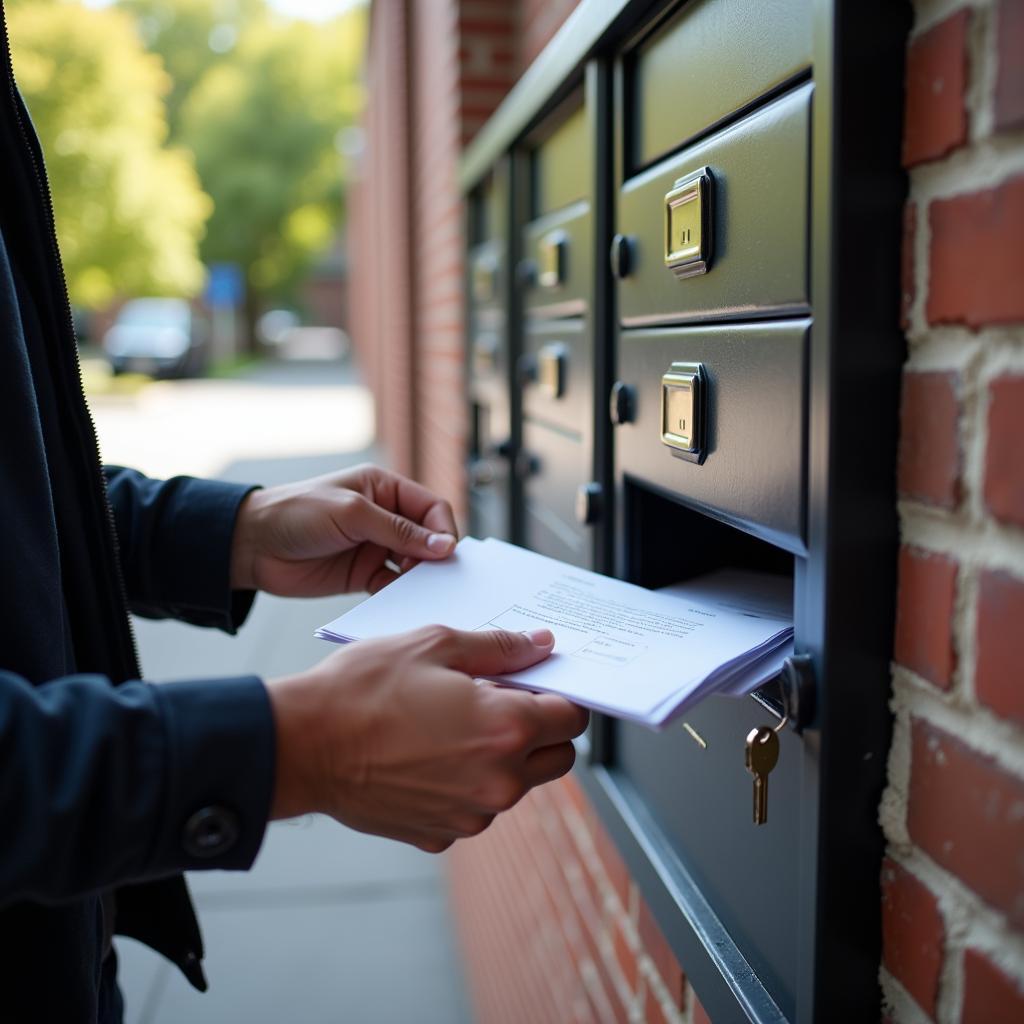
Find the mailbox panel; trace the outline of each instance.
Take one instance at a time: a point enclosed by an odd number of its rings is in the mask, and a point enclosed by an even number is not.
[[[534,551],[581,567],[593,568],[589,528],[580,524],[576,515],[577,489],[589,480],[590,458],[587,448],[576,438],[560,430],[526,419],[523,426],[523,444],[529,466],[525,480],[524,545]]]
[[[800,313],[809,309],[807,238],[809,218],[808,155],[812,86],[808,84],[773,102],[721,132],[624,183],[619,200],[619,228],[630,250],[628,272],[619,282],[619,307],[622,324],[631,325]],[[687,249],[686,240],[701,239],[705,260],[693,245]],[[687,182],[705,185],[696,197]],[[699,204],[704,206],[703,233]]]
[[[805,452],[803,429],[808,319],[787,322],[622,332],[619,347],[620,379],[633,391],[635,408],[632,420],[616,429],[616,463],[621,471],[710,514],[796,551],[801,547],[804,530]],[[666,408],[673,409],[671,376],[681,367],[698,367],[704,376],[704,422],[698,425],[702,445],[695,459],[686,457],[666,429]]]
[[[574,319],[528,325],[523,342],[524,352],[520,360],[520,374],[524,415],[533,420],[570,433],[578,440],[587,432],[592,414],[593,390],[591,335],[584,321]]]
[[[631,167],[646,165],[808,67],[811,63],[812,37],[811,0],[760,0],[755,4],[696,0],[639,46],[632,57],[631,100],[626,127],[631,136]]]
[[[545,138],[533,148],[531,155],[532,216],[537,217],[559,210],[587,197],[588,193],[588,181],[586,173],[580,173],[589,158],[589,132],[585,109],[579,95],[574,100],[569,100],[569,113],[559,111],[545,127]]]
[[[588,202],[581,200],[567,207],[532,222],[526,227],[524,234],[525,273],[524,280],[528,313],[533,318],[550,318],[582,315],[587,307],[586,297],[592,286],[592,219]]]
[[[616,775],[632,788],[662,829],[676,855],[698,885],[741,951],[788,1018],[792,1014],[798,965],[797,921],[792,909],[798,900],[802,762],[800,738],[789,732],[780,733],[780,756],[770,776],[767,823],[756,827],[752,820],[752,778],[744,766],[744,739],[752,728],[776,724],[774,716],[749,698],[711,697],[683,717],[691,733],[677,720],[655,735],[646,728],[620,723],[616,730]]]
[[[506,243],[507,307],[500,319],[514,349],[537,361],[511,370],[511,420],[517,443],[512,503],[515,539],[545,554],[655,588],[728,566],[780,573],[793,581],[796,655],[786,663],[787,723],[777,682],[748,699],[709,699],[658,734],[596,715],[577,762],[578,775],[707,1013],[714,1021],[770,1024],[877,1019],[880,936],[879,868],[885,844],[876,820],[890,733],[888,700],[898,538],[895,487],[899,385],[905,350],[896,319],[904,181],[901,170],[903,56],[912,13],[906,0],[844,4],[823,0],[584,0],[469,148],[462,167],[465,188],[475,191],[502,159],[512,168]],[[753,782],[744,765],[744,740],[751,727],[780,724],[781,751],[769,784],[767,824],[753,824]],[[471,395],[485,396],[491,311],[480,306],[470,353]],[[876,415],[862,416],[866,394]],[[492,237],[469,234],[471,247]]]
[[[583,315],[592,286],[593,253],[592,216],[592,131],[583,90],[578,90],[566,100],[532,133],[528,151],[527,220],[523,229],[520,280],[529,317],[561,317]]]

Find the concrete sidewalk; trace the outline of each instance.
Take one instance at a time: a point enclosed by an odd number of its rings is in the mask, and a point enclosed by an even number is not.
[[[298,1024],[462,1024],[470,1018],[446,900],[442,860],[403,845],[360,835],[321,817],[271,825],[255,867],[249,873],[201,872],[189,876],[204,933],[209,993],[197,993],[161,958],[132,940],[117,940],[128,1024],[281,1024],[286,1021]],[[145,677],[157,682],[199,675],[253,673],[269,676],[300,670],[323,658],[327,646],[311,636],[313,630],[359,599],[284,600],[262,595],[236,638],[171,622],[136,621]],[[372,449],[341,454],[236,462],[217,475],[223,478],[272,484],[324,472],[373,458]]]

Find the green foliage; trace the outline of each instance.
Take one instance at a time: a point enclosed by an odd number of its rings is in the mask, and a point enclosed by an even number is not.
[[[73,302],[94,308],[120,295],[193,294],[202,287],[204,262],[234,262],[244,268],[252,297],[286,294],[335,235],[343,212],[344,161],[336,143],[340,132],[354,121],[362,103],[359,74],[366,29],[365,7],[357,6],[332,22],[314,25],[275,17],[263,0],[117,0],[116,7],[89,9],[72,0],[8,0],[8,16],[16,73],[42,141],[53,193],[59,237]]]
[[[42,141],[53,195],[56,223],[72,301],[88,307],[102,306],[120,294],[193,294],[202,287],[204,274],[197,247],[212,205],[200,186],[190,153],[166,146],[167,126],[162,96],[171,85],[159,58],[144,51],[131,19],[120,11],[86,9],[70,2],[21,3],[9,7],[7,14],[16,76]]]
[[[362,100],[357,75],[364,42],[364,10],[357,9],[330,24],[282,23],[264,19],[248,27],[231,53],[209,69],[187,99],[181,111],[181,140],[194,151],[202,182],[215,203],[202,251],[206,261],[233,261],[245,268],[250,288],[262,294],[285,292],[332,239],[342,212],[343,160],[336,143],[340,129],[354,119]]]
[[[246,28],[268,17],[264,0],[118,0],[117,6],[132,16],[147,48],[161,57],[172,81],[166,102],[172,140],[177,140],[182,105],[206,72],[229,57]]]

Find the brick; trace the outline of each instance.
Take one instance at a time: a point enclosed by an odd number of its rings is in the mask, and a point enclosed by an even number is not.
[[[903,384],[898,478],[900,495],[952,510],[958,503],[960,495],[961,457],[959,424],[958,375],[952,372],[905,373]]]
[[[964,992],[960,1024],[1020,1024],[1024,1019],[1024,989],[1015,981],[1009,977],[984,954],[968,947],[964,955]]]
[[[638,929],[642,948],[652,960],[672,999],[674,1005],[682,1009],[684,1005],[685,995],[685,975],[675,955],[645,901],[641,899],[639,903]]]
[[[946,556],[904,546],[899,554],[899,582],[894,654],[896,661],[942,689],[950,689],[956,661],[952,628],[958,567],[956,563]]]
[[[628,908],[630,875],[626,866],[613,842],[594,814],[588,816],[591,833],[600,859],[623,908]]]
[[[995,910],[1006,914],[1012,927],[1024,929],[1024,834],[1024,779],[1010,773],[989,757],[932,724],[916,717],[912,722],[911,765],[907,822],[910,838],[937,863],[957,876]]]
[[[883,862],[882,873],[883,963],[927,1014],[935,1015],[944,950],[945,928],[936,897],[920,880],[897,863],[888,858]]]
[[[569,774],[548,788],[554,791],[562,798],[567,799],[581,816],[587,816],[591,810],[589,801],[580,785],[574,776]]]
[[[617,1024],[628,1024],[628,1010],[622,1003],[609,966],[597,943],[597,939],[588,928],[584,928],[583,932],[586,948],[597,974],[600,983],[600,987],[606,996]]]
[[[623,928],[619,925],[613,925],[613,942],[616,958],[630,991],[635,994],[638,990],[639,984],[639,973],[637,955],[628,942]]]
[[[901,327],[905,330],[910,328],[910,311],[916,296],[915,252],[917,217],[917,203],[908,200],[903,212],[903,229],[901,250]]]
[[[962,9],[913,40],[907,50],[903,155],[904,165],[908,167],[943,156],[964,144],[967,138],[967,112],[964,100],[967,75],[967,37],[970,15],[966,9]]]
[[[990,570],[982,573],[979,582],[977,614],[975,688],[978,700],[1003,717],[1024,725],[1024,618],[1024,582],[1008,573]]]
[[[650,992],[648,992],[646,998],[644,1006],[644,1020],[645,1024],[672,1024],[665,1014],[658,999]]]
[[[653,992],[648,992],[643,1004],[643,1016],[644,1024],[671,1024]]]
[[[707,1012],[694,994],[693,1005],[692,1024],[712,1024],[711,1019]]]
[[[973,328],[1024,321],[1024,224],[1024,175],[1017,175],[990,189],[933,201],[929,206],[929,220],[931,228],[930,273],[926,312],[930,324],[962,324]]]
[[[1024,25],[1024,0],[999,0],[996,11],[996,26],[997,68],[994,95],[994,119],[997,130],[1005,130],[1024,127]]]
[[[1024,434],[1024,375],[1005,375],[993,381],[989,390],[988,438],[985,459],[984,498],[989,511],[998,519],[1024,528],[1024,460],[1022,453]]]

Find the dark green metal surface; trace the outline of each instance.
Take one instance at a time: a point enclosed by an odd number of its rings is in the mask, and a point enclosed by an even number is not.
[[[718,0],[696,0],[658,29],[632,53],[627,65],[629,110],[633,123],[624,126],[630,141],[627,159],[630,168],[647,165],[765,94],[810,66],[812,47],[811,0],[759,0],[753,3],[723,3]]]
[[[636,420],[616,429],[616,462],[618,474],[678,495],[681,500],[791,550],[803,551],[805,476],[803,424],[808,320],[623,332],[619,342],[619,378],[633,388],[636,395]],[[661,441],[661,379],[675,361],[703,363],[709,379],[707,454],[701,465],[678,458]],[[686,545],[685,533],[681,531],[677,542]]]
[[[812,85],[806,84],[696,145],[626,181],[620,191],[617,228],[631,240],[632,270],[619,286],[619,314],[626,325],[802,314],[809,308],[807,249],[809,206],[809,156]],[[711,206],[712,262],[708,273],[678,280],[664,262],[664,197],[677,179],[707,165],[713,180]]]

